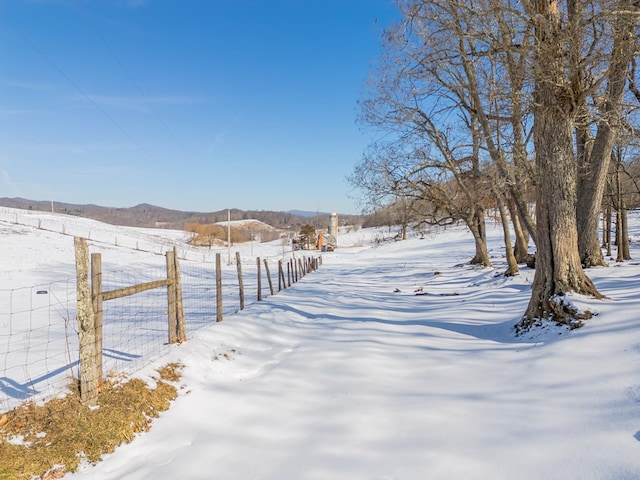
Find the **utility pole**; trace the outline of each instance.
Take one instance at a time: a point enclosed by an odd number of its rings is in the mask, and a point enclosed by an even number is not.
[[[230,209],[228,209],[228,218],[227,233],[228,253],[228,264],[231,265],[231,236],[230,213]]]

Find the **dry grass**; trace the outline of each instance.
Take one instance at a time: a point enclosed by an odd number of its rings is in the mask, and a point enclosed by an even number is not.
[[[133,379],[125,383],[104,382],[98,400],[99,408],[90,409],[81,405],[76,384],[72,385],[70,394],[63,398],[57,398],[41,405],[30,402],[0,416],[0,480],[27,479],[37,479],[48,480],[62,477],[65,471],[75,472],[82,458],[86,458],[90,462],[97,462],[103,454],[113,452],[118,445],[132,440],[138,432],[149,430],[152,419],[168,408],[177,395],[176,387],[167,382],[176,382],[180,379],[181,365],[171,364],[159,369],[155,389],[140,379]]]

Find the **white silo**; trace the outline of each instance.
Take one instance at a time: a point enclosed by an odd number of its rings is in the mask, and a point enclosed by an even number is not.
[[[330,214],[329,224],[328,231],[329,235],[333,236],[337,245],[338,231],[338,214],[334,212]]]

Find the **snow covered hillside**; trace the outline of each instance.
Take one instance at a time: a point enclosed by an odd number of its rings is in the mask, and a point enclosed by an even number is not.
[[[640,479],[640,281],[640,265],[635,261],[587,271],[607,300],[573,299],[598,314],[581,329],[570,331],[552,326],[515,338],[512,327],[526,308],[534,272],[526,267],[512,279],[500,275],[505,267],[499,224],[487,226],[493,268],[478,268],[465,264],[473,256],[473,240],[464,229],[456,228],[400,242],[371,242],[380,232],[358,231],[340,236],[338,250],[323,255],[323,266],[293,286],[220,322],[191,332],[189,342],[170,348],[154,363],[138,373],[143,375],[158,365],[177,360],[185,365],[181,397],[145,433],[95,466],[86,466],[70,479],[312,479],[536,479]],[[48,269],[72,275],[72,262],[66,260],[67,248],[41,230],[41,243],[61,258],[54,264],[51,255],[24,252],[26,269],[15,273],[3,265],[3,285]],[[264,247],[264,256],[281,254],[281,245],[253,245],[255,255]],[[33,248],[27,231],[20,242],[26,249]],[[630,216],[636,237],[640,226],[637,216]],[[640,258],[639,246],[634,242],[631,256]],[[126,262],[134,262],[140,252],[131,251]],[[13,252],[22,251],[11,239]]]

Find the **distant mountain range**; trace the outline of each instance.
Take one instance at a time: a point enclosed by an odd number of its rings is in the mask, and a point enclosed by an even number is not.
[[[83,217],[92,219],[115,225],[179,229],[184,229],[188,223],[213,223],[227,221],[227,209],[214,212],[191,212],[168,209],[148,204],[142,204],[131,207],[123,208],[105,207],[92,204],[84,205],[63,203],[47,201],[38,201],[19,198],[6,198],[0,198],[0,206],[30,210],[54,212]],[[231,220],[244,220],[253,219],[261,221],[279,229],[296,229],[305,224],[310,224],[318,228],[323,228],[327,226],[329,221],[329,213],[310,212],[298,210],[293,210],[285,212],[269,211],[262,211],[230,209]],[[339,215],[340,223],[357,224],[362,224],[367,217],[356,215]]]

